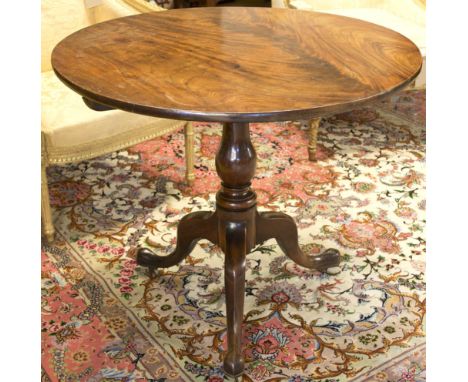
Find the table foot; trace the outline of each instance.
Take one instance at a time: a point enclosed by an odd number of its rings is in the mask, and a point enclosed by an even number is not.
[[[299,246],[297,227],[293,219],[289,216],[280,212],[263,212],[256,215],[256,243],[260,244],[269,239],[274,238],[287,257],[288,257],[296,263],[308,269],[314,269],[328,273],[335,274],[332,268],[338,267],[341,259],[340,252],[336,249],[330,248],[318,255],[310,256],[303,253]]]
[[[216,244],[217,244],[217,221],[216,213],[205,211],[199,211],[187,215],[182,218],[178,226],[177,233],[177,241],[175,250],[170,255],[164,256],[157,255],[148,248],[138,248],[136,259],[138,265],[148,267],[152,277],[156,268],[167,268],[178,264],[190,254],[197,242],[201,239],[207,239]]]

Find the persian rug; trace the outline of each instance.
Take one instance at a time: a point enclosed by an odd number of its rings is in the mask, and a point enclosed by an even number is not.
[[[425,305],[425,92],[407,91],[371,106],[323,119],[319,131],[318,162],[309,162],[307,152],[308,130],[300,122],[252,124],[252,140],[258,155],[257,173],[253,182],[261,210],[280,210],[293,216],[298,225],[301,247],[313,255],[331,246],[340,250],[344,258],[339,275],[329,275],[299,267],[286,257],[273,239],[255,248],[247,261],[243,346],[246,363],[244,381],[399,382],[425,382],[425,344],[424,333]],[[196,123],[196,181],[192,188],[184,183],[184,148],[182,131],[95,159],[49,169],[49,189],[57,234],[55,243],[42,245],[42,381],[223,381],[222,362],[226,342],[223,270],[224,254],[208,241],[201,241],[190,256],[178,266],[163,270],[150,280],[147,270],[135,265],[134,250],[137,245],[149,246],[161,254],[168,254],[175,246],[177,221],[188,212],[213,209],[219,182],[213,163],[220,140],[220,125],[213,123]]]

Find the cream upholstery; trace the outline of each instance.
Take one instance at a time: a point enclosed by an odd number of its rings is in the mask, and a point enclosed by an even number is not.
[[[92,23],[91,13],[85,8],[83,0],[42,0],[41,7],[41,68],[42,72],[52,70],[50,59],[51,53],[56,44],[61,40],[70,34]]]
[[[414,82],[414,87],[425,87],[426,46],[425,31],[425,0],[272,0],[272,7],[287,8],[287,7],[302,10],[316,11],[350,17],[374,23],[396,31],[413,41],[419,48],[423,57],[423,66],[420,73]],[[309,159],[313,161],[316,159],[316,149],[317,133],[320,119],[310,120]]]
[[[42,102],[41,138],[42,148],[42,216],[44,231],[47,238],[52,240],[54,231],[51,214],[45,169],[49,164],[73,162],[112,152],[184,127],[185,131],[186,159],[186,178],[190,184],[193,180],[193,133],[191,124],[185,122],[144,116],[116,110],[99,112],[89,109],[78,94],[66,87],[55,75],[51,67],[50,58],[52,50],[59,41],[68,35],[88,25],[118,17],[136,14],[142,11],[164,10],[143,0],[42,0],[42,63],[41,68]]]
[[[141,130],[148,130],[146,134],[150,136],[151,130],[168,130],[181,127],[184,122],[150,117],[114,110],[103,112],[97,112],[87,107],[80,96],[65,86],[52,71],[42,73],[42,130],[45,136],[47,146],[52,150],[60,148],[62,151],[75,146],[92,145],[95,141],[107,139],[111,136],[118,140],[119,136],[126,135],[131,136],[138,135]]]

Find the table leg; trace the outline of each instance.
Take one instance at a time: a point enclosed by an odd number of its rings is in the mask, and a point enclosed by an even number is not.
[[[270,238],[275,238],[287,256],[302,266],[324,271],[339,264],[340,256],[337,250],[330,249],[317,256],[308,256],[301,251],[298,244],[297,228],[292,218],[283,213],[271,212],[258,213],[256,207],[256,194],[251,188],[251,180],[254,176],[256,164],[256,153],[250,139],[249,127],[248,123],[226,123],[223,127],[223,134],[219,150],[216,156],[216,166],[217,172],[222,181],[220,190],[216,196],[216,211],[212,213],[208,212],[195,212],[184,217],[179,224],[176,250],[171,255],[164,257],[156,255],[148,249],[139,249],[137,253],[137,263],[152,269],[162,267],[169,267],[178,263],[188,256],[199,239],[204,238],[218,245],[225,254],[225,282],[228,350],[224,360],[224,370],[227,375],[237,377],[243,373],[244,363],[241,346],[244,297],[245,293],[245,257],[256,245]]]
[[[148,267],[152,277],[155,268],[167,268],[176,265],[189,255],[197,242],[201,239],[207,239],[216,244],[217,244],[217,220],[216,213],[205,211],[199,211],[184,216],[179,223],[177,231],[177,241],[175,250],[169,256],[159,256],[155,254],[147,248],[139,248],[137,252],[137,263],[142,266]]]
[[[298,264],[306,268],[319,270],[323,272],[327,272],[329,268],[337,267],[341,259],[339,251],[335,249],[327,249],[322,254],[313,256],[308,256],[302,252],[298,244],[298,238],[297,227],[293,219],[289,216],[280,212],[265,212],[261,213],[257,213],[256,221],[257,245],[271,238],[275,238],[283,251],[288,257]]]
[[[245,289],[245,270],[247,249],[246,245],[247,233],[245,223],[231,224],[226,227],[225,233],[226,237],[225,283],[226,306],[228,350],[224,360],[224,369],[225,373],[236,378],[243,373],[244,367],[244,362],[241,345],[242,341],[242,327]]]
[[[223,135],[219,150],[216,157],[216,167],[218,174],[222,181],[221,189],[217,194],[217,211],[219,222],[218,228],[219,234],[219,244],[225,255],[225,281],[228,351],[224,360],[224,372],[231,377],[239,377],[244,371],[244,362],[241,346],[244,297],[245,293],[245,256],[255,247],[255,232],[256,194],[250,189],[250,182],[254,175],[256,164],[256,155],[255,150],[250,140],[249,126],[245,123],[228,123],[223,126]]]

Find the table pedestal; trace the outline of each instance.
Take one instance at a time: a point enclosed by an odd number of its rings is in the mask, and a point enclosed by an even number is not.
[[[182,218],[178,226],[176,249],[169,256],[159,256],[144,247],[137,250],[137,264],[150,268],[151,273],[155,268],[164,268],[176,265],[189,255],[199,239],[206,239],[219,246],[225,254],[225,284],[228,350],[224,360],[224,373],[235,377],[241,375],[244,369],[244,362],[241,349],[243,312],[245,289],[245,274],[246,256],[256,245],[274,237],[285,254],[296,263],[307,268],[325,271],[329,268],[339,266],[340,254],[336,249],[329,249],[316,256],[308,256],[302,252],[298,244],[298,236],[296,224],[290,216],[279,212],[258,212],[256,208],[256,194],[250,187],[256,165],[256,154],[250,139],[248,123],[225,123],[223,129],[223,134],[220,148],[216,157],[216,166],[217,172],[222,181],[221,188],[216,197],[217,204],[214,212],[205,211],[191,213]]]

